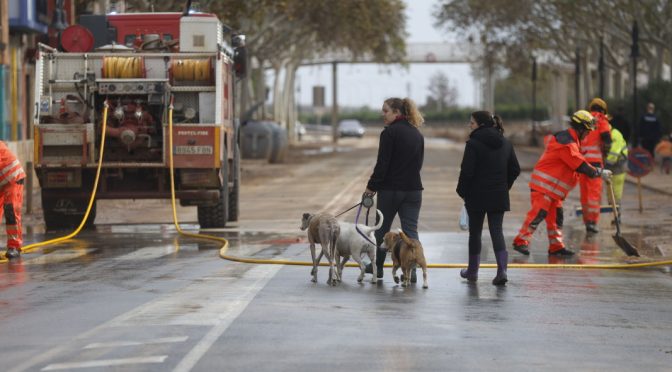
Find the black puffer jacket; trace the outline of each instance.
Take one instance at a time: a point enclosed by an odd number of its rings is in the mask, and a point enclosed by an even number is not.
[[[404,119],[397,119],[381,132],[377,160],[373,173],[368,181],[367,188],[373,191],[386,190],[415,191],[423,189],[420,173],[424,158],[424,138],[417,128]]]
[[[512,145],[498,130],[492,127],[485,127],[481,126],[472,132],[466,144],[457,188],[458,195],[464,199],[467,210],[491,212],[501,212],[510,210],[509,190],[520,173],[520,167]]]

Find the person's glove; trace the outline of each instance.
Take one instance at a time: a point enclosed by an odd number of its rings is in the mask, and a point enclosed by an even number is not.
[[[603,179],[608,181],[611,180],[613,173],[611,170],[607,169],[599,169],[600,175]]]

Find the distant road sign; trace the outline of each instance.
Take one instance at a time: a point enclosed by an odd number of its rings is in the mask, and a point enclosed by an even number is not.
[[[645,149],[641,147],[637,147],[629,150],[628,161],[628,174],[634,177],[644,177],[653,169],[653,165],[654,161],[652,155]]]

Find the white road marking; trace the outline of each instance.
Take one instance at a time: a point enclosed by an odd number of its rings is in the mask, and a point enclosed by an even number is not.
[[[12,368],[7,372],[16,372],[28,370],[36,365],[46,362],[72,349],[78,342],[105,332],[105,328],[131,326],[136,327],[146,325],[216,325],[215,329],[211,330],[187,355],[180,363],[180,370],[185,371],[191,369],[213,343],[212,336],[221,335],[266,284],[283,267],[279,265],[261,265],[248,270],[239,277],[233,278],[222,278],[231,268],[226,268],[200,281],[166,294],[164,298],[172,298],[174,303],[172,308],[166,312],[153,317],[151,312],[159,310],[168,303],[162,298],[149,302],[116,317],[98,326],[75,337],[70,341],[34,356],[18,366]],[[175,319],[175,308],[181,308],[181,314],[191,312],[191,316]],[[204,301],[208,303],[200,306]],[[153,321],[145,324],[149,320]]]
[[[202,340],[195,345],[173,370],[175,372],[187,372],[191,370],[216,341],[245,309],[257,294],[280,269],[283,266],[277,265],[261,265],[249,271],[250,277],[256,277],[256,280],[250,284],[244,292],[238,294],[238,299],[231,302],[226,310],[219,314],[216,325],[210,330]],[[238,282],[247,282],[250,278],[245,278],[238,279]]]
[[[66,370],[82,368],[105,367],[135,364],[163,363],[167,356],[163,355],[161,356],[155,356],[131,358],[113,359],[99,360],[82,362],[62,363],[51,364],[41,370],[43,371]]]
[[[352,193],[353,193],[352,189],[358,186],[363,194],[366,187],[366,182],[362,180],[368,174],[372,172],[372,169],[366,168],[351,180],[352,181],[346,186],[335,196],[330,200],[328,204],[324,206],[322,210],[327,211],[331,211],[335,206],[344,204],[347,201],[343,200],[347,197],[347,198],[351,198]],[[354,193],[357,195],[361,195],[362,194]]]
[[[87,345],[82,349],[108,348],[122,347],[129,346],[138,346],[154,344],[171,343],[183,342],[188,340],[188,336],[180,336],[174,337],[159,338],[140,341],[124,341],[106,342],[92,343]]]
[[[148,247],[139,249],[127,254],[114,258],[115,260],[122,261],[127,261],[148,260],[157,258],[176,253],[175,245],[162,245],[164,246]]]

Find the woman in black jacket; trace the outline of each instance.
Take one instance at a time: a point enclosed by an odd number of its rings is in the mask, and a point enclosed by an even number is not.
[[[472,282],[477,280],[480,261],[481,243],[481,235],[484,219],[487,213],[490,234],[498,267],[497,274],[493,281],[493,285],[503,285],[508,281],[506,272],[508,259],[502,228],[503,218],[505,212],[510,210],[509,190],[520,173],[520,168],[512,144],[503,135],[503,125],[500,117],[487,111],[478,111],[471,114],[470,127],[472,131],[465,147],[457,189],[458,195],[464,199],[469,218],[469,259],[468,268],[461,271],[460,275]]]
[[[377,207],[383,214],[383,223],[381,228],[374,233],[378,247],[382,242],[384,235],[389,231],[394,218],[398,213],[402,229],[410,238],[419,240],[417,229],[418,220],[422,201],[422,192],[423,188],[420,175],[424,157],[424,138],[418,128],[423,124],[424,120],[413,101],[408,98],[390,98],[385,100],[382,109],[383,120],[385,127],[380,135],[377,161],[364,193],[372,196],[377,193]],[[386,256],[386,251],[378,248],[376,256],[377,278],[383,278],[383,266]],[[417,282],[414,269],[411,274],[411,282]],[[372,268],[369,264],[367,271],[372,273]]]

